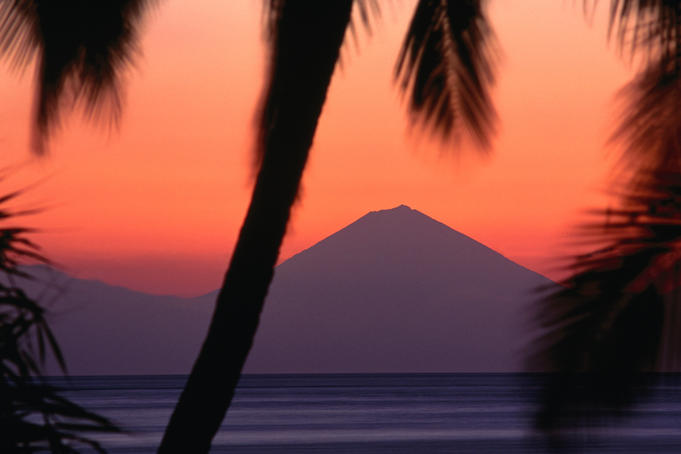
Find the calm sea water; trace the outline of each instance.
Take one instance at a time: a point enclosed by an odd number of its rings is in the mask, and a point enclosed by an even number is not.
[[[213,452],[250,453],[540,453],[550,452],[548,441],[531,430],[537,378],[520,374],[390,374],[386,375],[253,375],[243,377],[232,406],[214,442]],[[93,410],[109,417],[124,427],[129,433],[98,436],[110,453],[153,453],[156,448],[186,378],[182,376],[110,376],[106,377],[73,377],[68,381],[58,380],[66,396]],[[590,453],[681,453],[681,386],[677,384],[658,385],[651,397],[636,407],[630,416],[613,423],[603,423],[570,433],[571,452]]]

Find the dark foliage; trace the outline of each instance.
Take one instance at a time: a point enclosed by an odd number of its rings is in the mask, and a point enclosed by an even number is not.
[[[46,382],[42,376],[42,365],[50,353],[65,372],[66,366],[57,342],[45,318],[45,309],[37,302],[26,294],[16,283],[16,278],[29,279],[33,278],[18,264],[25,259],[46,263],[38,248],[27,236],[32,230],[21,227],[5,226],[0,229],[0,271],[4,276],[0,283],[0,452],[28,453],[50,451],[54,453],[78,453],[78,446],[86,446],[100,452],[105,452],[98,442],[88,437],[89,432],[114,432],[120,430],[106,419],[60,396],[58,390]],[[0,207],[0,219],[6,221],[16,216],[15,212]],[[0,206],[4,206],[20,193],[16,192],[0,198]]]
[[[61,109],[82,103],[88,116],[99,117],[105,108],[109,109],[110,119],[116,120],[121,110],[122,75],[131,62],[136,51],[139,23],[144,13],[156,0],[0,0],[0,56],[10,56],[17,67],[24,67],[37,57],[37,76],[35,111],[35,150],[40,153],[44,151],[45,140],[58,123]]]
[[[681,317],[681,171],[660,171],[647,174],[647,181],[639,180],[636,189],[622,196],[622,207],[595,214],[608,217],[605,225],[597,222],[584,226],[584,236],[599,246],[593,253],[577,257],[572,266],[573,274],[562,283],[563,287],[546,295],[539,305],[538,320],[543,334],[531,359],[532,368],[558,372],[547,388],[539,421],[541,426],[552,428],[569,421],[569,417],[586,418],[596,410],[615,412],[632,403],[645,389],[653,371],[678,371],[681,364],[678,328]]]
[[[491,101],[489,90],[494,81],[494,73],[498,52],[493,31],[487,20],[484,8],[485,0],[421,0],[418,4],[401,50],[396,67],[396,76],[403,91],[409,93],[409,107],[412,121],[438,133],[443,140],[458,140],[463,131],[485,149],[489,146],[496,119],[496,114]]]
[[[615,40],[615,43],[624,56],[633,57],[638,54],[654,60],[679,54],[681,9],[681,3],[677,0],[610,0],[609,11],[609,24],[608,35]],[[584,0],[585,11],[595,8],[600,0]]]
[[[611,0],[610,30],[622,52],[645,57],[645,64],[637,76],[619,93],[623,103],[622,116],[612,140],[624,147],[612,191],[617,200],[616,208],[593,212],[596,220],[583,226],[581,239],[593,244],[594,252],[576,257],[562,289],[545,295],[538,303],[538,320],[542,334],[535,344],[530,361],[531,368],[556,371],[544,390],[538,424],[545,429],[561,429],[575,423],[583,424],[596,417],[619,414],[648,391],[656,371],[680,371],[681,363],[678,332],[681,321],[680,299],[681,267],[681,120],[678,107],[681,103],[681,1],[647,0]]]
[[[669,57],[653,62],[647,67],[629,84],[622,90],[620,95],[624,102],[623,114],[619,126],[613,136],[613,140],[623,145],[623,153],[620,165],[621,178],[630,178],[629,183],[635,185],[639,178],[635,175],[640,172],[643,180],[648,185],[655,182],[648,173],[652,171],[681,169],[681,115],[679,115],[679,106],[681,102],[681,70],[675,57]]]

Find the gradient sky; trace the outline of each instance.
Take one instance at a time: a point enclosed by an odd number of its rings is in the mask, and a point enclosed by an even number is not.
[[[284,259],[313,244],[369,211],[406,204],[472,237],[525,266],[555,278],[552,259],[565,252],[564,242],[584,209],[605,203],[604,189],[614,150],[605,146],[616,112],[613,96],[632,74],[607,45],[603,11],[588,25],[579,6],[560,0],[492,0],[491,18],[505,54],[493,95],[501,120],[491,156],[481,157],[468,147],[444,148],[417,131],[409,132],[406,112],[392,81],[394,62],[415,1],[386,2],[383,16],[371,35],[360,32],[358,47],[351,42],[345,48],[343,69],[334,76],[305,177],[301,201],[297,207],[281,254]],[[125,110],[118,130],[82,121],[78,112],[68,117],[45,159],[29,154],[32,68],[17,74],[5,61],[0,67],[0,145],[4,153],[2,165],[13,169],[2,191],[40,182],[22,198],[20,206],[44,206],[47,210],[25,221],[44,230],[35,237],[49,256],[73,274],[155,293],[195,295],[218,288],[247,205],[253,176],[251,164],[253,118],[263,81],[264,61],[260,1],[166,0],[147,20],[141,45],[143,54],[129,74]]]

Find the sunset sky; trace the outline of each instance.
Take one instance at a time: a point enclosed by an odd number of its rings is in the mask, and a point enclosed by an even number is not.
[[[552,259],[565,251],[564,243],[584,210],[607,202],[603,192],[615,149],[605,146],[617,113],[614,95],[632,74],[607,44],[604,11],[600,11],[589,26],[578,2],[558,0],[492,0],[491,18],[504,54],[493,98],[499,112],[500,126],[489,157],[482,157],[469,147],[445,148],[417,131],[409,131],[406,111],[392,80],[396,56],[414,6],[414,0],[383,1],[384,13],[370,36],[360,31],[357,47],[351,40],[344,49],[343,66],[333,79],[305,176],[303,192],[283,247],[284,260],[370,211],[406,204],[470,236],[523,265],[554,278]],[[35,157],[29,153],[33,68],[17,73],[5,61],[0,67],[0,140],[3,153],[2,166],[12,169],[3,185],[4,192],[37,182],[18,205],[46,207],[44,212],[24,221],[43,230],[35,239],[50,257],[72,274],[149,292],[195,295],[218,288],[247,206],[253,174],[252,155],[253,119],[263,82],[265,57],[261,28],[261,1],[166,0],[147,18],[141,43],[143,54],[129,73],[124,113],[118,130],[81,120],[79,112],[68,116],[60,133],[52,140],[48,157]]]

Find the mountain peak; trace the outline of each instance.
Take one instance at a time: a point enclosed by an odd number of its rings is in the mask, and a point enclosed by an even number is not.
[[[374,210],[367,213],[368,214],[409,214],[416,213],[423,214],[418,211],[413,209],[405,204],[401,204],[395,207],[379,210]]]
[[[396,207],[382,210],[378,210],[377,212],[383,212],[408,211],[417,211],[415,210],[414,210],[410,207],[404,204],[401,204],[397,206]]]
[[[393,208],[371,211],[348,225],[285,261],[278,268],[278,273],[289,267],[322,268],[329,262],[328,258],[332,257],[335,264],[354,269],[360,264],[365,265],[379,260],[373,265],[383,269],[388,262],[407,264],[422,268],[426,266],[441,270],[465,269],[465,274],[478,275],[494,274],[493,269],[500,275],[507,275],[506,268],[510,267],[533,273],[476,240],[421,212],[406,205],[402,204]]]
[[[338,255],[359,254],[358,258],[367,254],[385,256],[393,251],[400,250],[418,251],[418,253],[439,255],[444,244],[448,244],[460,252],[464,250],[472,251],[477,250],[476,255],[480,254],[501,256],[499,253],[423,213],[406,205],[402,204],[393,208],[371,211],[305,250],[295,255],[284,262],[289,264],[313,255],[324,257],[328,255]]]

